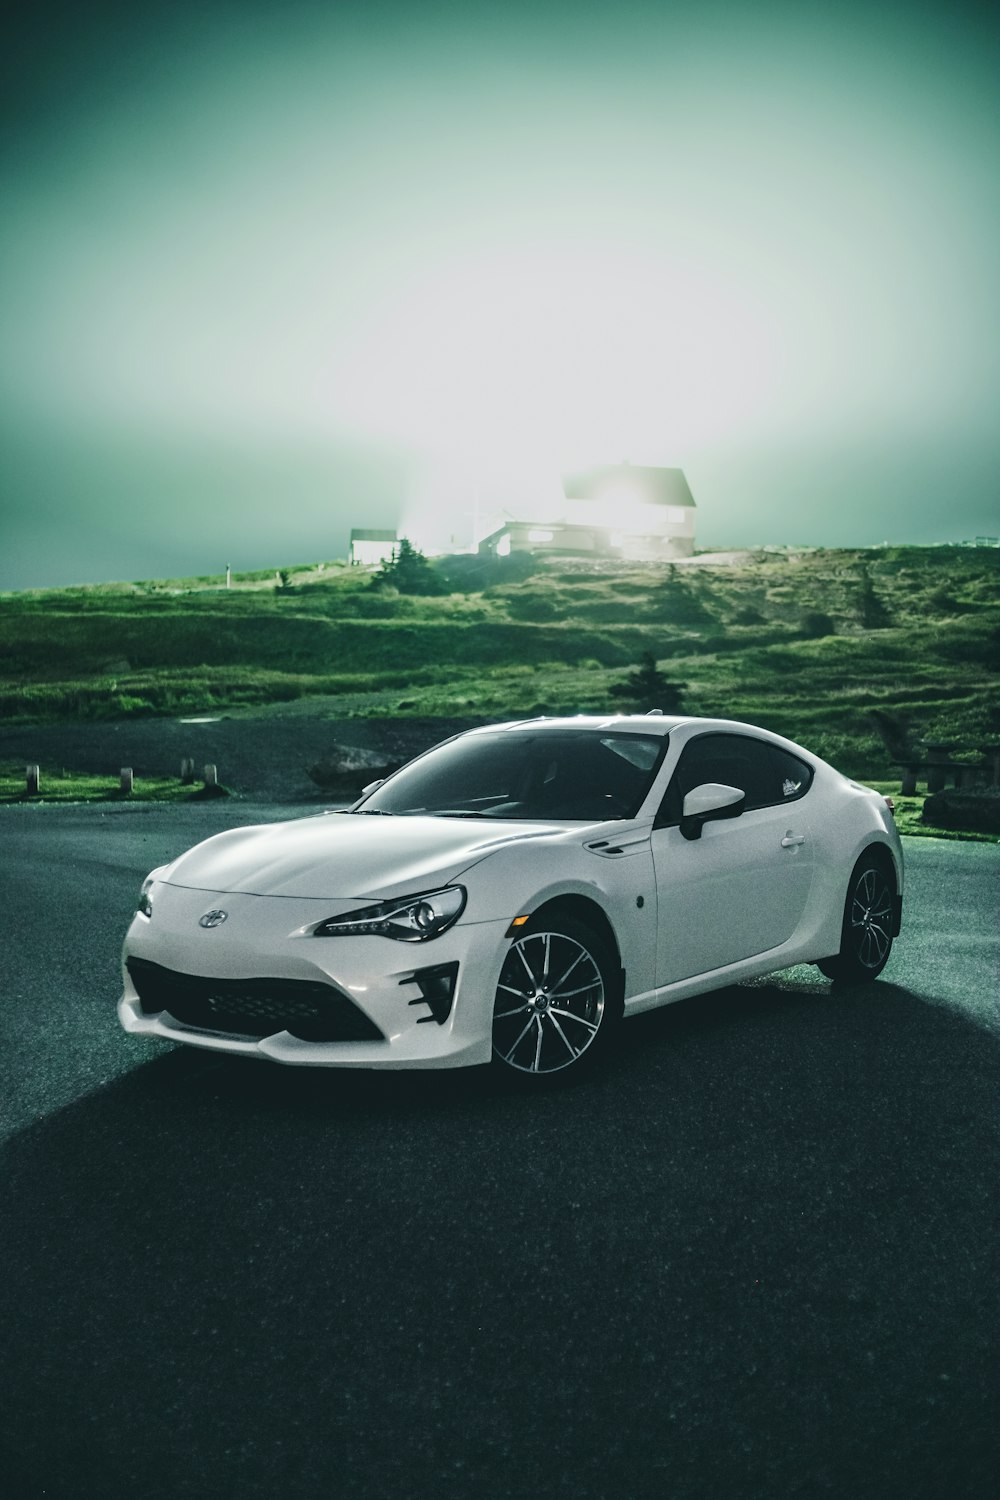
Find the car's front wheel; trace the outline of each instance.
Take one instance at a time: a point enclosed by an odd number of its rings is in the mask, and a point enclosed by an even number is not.
[[[885,967],[891,951],[895,910],[895,886],[882,861],[870,854],[862,857],[851,876],[843,917],[840,952],[820,962],[819,969],[834,982],[859,983],[874,979]]]
[[[493,1021],[493,1062],[499,1069],[534,1084],[563,1082],[595,1064],[606,1051],[622,1012],[621,988],[614,963],[604,943],[582,923],[567,915],[550,922],[540,918],[513,941],[503,964],[497,989]]]

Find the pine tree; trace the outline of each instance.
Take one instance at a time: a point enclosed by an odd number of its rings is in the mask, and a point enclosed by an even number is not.
[[[390,585],[403,594],[418,595],[439,595],[447,591],[445,586],[439,578],[429,560],[406,538],[401,538],[392,558],[384,562],[371,581],[374,588]]]

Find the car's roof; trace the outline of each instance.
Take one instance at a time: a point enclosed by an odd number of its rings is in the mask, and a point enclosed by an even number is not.
[[[770,735],[767,731],[746,723],[729,720],[687,715],[667,715],[654,711],[649,713],[582,714],[571,716],[541,716],[480,726],[466,733],[475,734],[532,729],[556,730],[613,731],[665,735],[682,726],[731,730]]]
[[[657,714],[625,714],[582,715],[553,717],[543,716],[480,726],[466,733],[479,734],[530,729],[556,730],[623,731],[663,734],[689,720],[676,716],[668,717]]]
[[[817,764],[823,764],[815,755],[777,733],[743,721],[688,715],[667,715],[654,711],[650,713],[581,714],[573,716],[551,717],[542,716],[481,726],[464,733],[472,735],[531,729],[538,731],[577,731],[633,733],[665,736],[682,727],[696,730],[751,734],[804,755]]]

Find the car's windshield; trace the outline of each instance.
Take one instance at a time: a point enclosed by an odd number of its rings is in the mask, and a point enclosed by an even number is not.
[[[594,821],[634,817],[640,808],[666,751],[667,735],[540,727],[470,734],[437,747],[391,777],[358,807],[358,811],[403,815],[474,816],[524,820]]]

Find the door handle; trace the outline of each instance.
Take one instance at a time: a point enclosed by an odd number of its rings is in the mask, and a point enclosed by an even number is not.
[[[786,848],[804,844],[806,840],[804,835],[795,835],[790,832],[780,840],[781,847]]]

